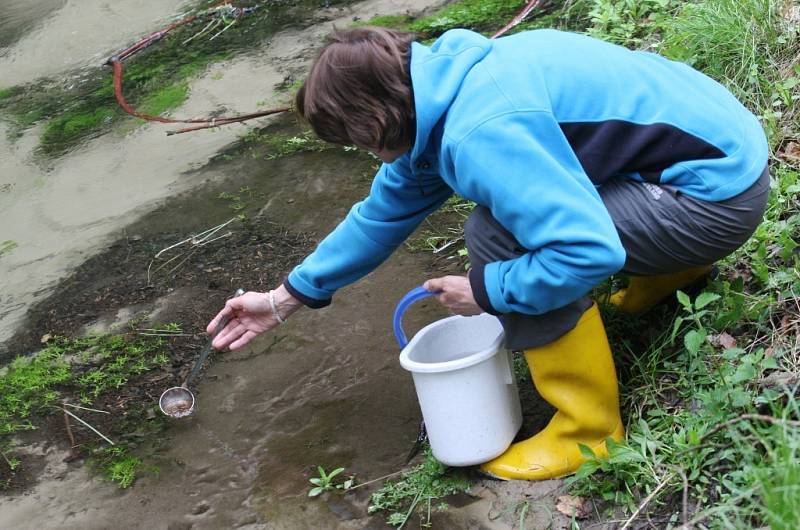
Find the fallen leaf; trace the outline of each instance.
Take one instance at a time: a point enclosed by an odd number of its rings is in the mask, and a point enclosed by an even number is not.
[[[574,517],[578,519],[583,519],[588,517],[591,511],[590,503],[584,498],[577,496],[565,495],[557,498],[556,509],[561,513],[569,517]]]
[[[759,384],[763,386],[771,387],[792,386],[796,385],[800,379],[800,374],[791,372],[774,372],[769,375],[760,379]]]
[[[778,153],[778,156],[788,162],[793,163],[800,163],[800,143],[796,142],[789,142],[783,151]]]
[[[733,348],[737,347],[737,343],[736,339],[727,333],[722,333],[718,335],[713,335],[709,336],[709,341],[713,346],[717,347],[721,347],[726,349]]]

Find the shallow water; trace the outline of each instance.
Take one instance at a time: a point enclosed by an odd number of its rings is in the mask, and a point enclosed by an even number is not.
[[[184,7],[191,4],[190,0],[128,0],[124,1],[88,0],[3,0],[0,11],[0,89],[33,81],[40,77],[51,76],[78,68],[97,65],[103,62],[110,53],[126,46],[142,34],[158,29],[178,13]]]
[[[4,54],[6,48],[39,24],[43,24],[52,12],[61,8],[67,0],[5,0],[0,11],[0,55]]]

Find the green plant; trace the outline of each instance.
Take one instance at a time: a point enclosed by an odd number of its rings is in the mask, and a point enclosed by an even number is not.
[[[117,446],[108,447],[97,451],[100,461],[100,467],[105,478],[110,481],[115,483],[120,487],[124,489],[130,487],[135,481],[137,477],[137,473],[141,468],[143,463],[141,459],[131,455],[126,447],[117,445]]]
[[[591,25],[588,29],[587,33],[593,36],[619,44],[636,48],[653,45],[658,42],[657,37],[671,18],[680,3],[674,0],[594,0],[591,4],[588,15]]]
[[[348,491],[353,485],[355,479],[351,476],[343,482],[337,483],[334,482],[335,477],[346,470],[342,467],[336,468],[327,473],[322,466],[317,466],[318,476],[308,480],[314,487],[309,490],[308,497],[315,497],[327,491],[332,491],[341,490]]]
[[[425,450],[426,457],[423,463],[402,474],[398,481],[388,481],[377,491],[371,495],[368,510],[369,514],[381,511],[388,512],[387,523],[402,528],[418,508],[422,526],[430,526],[432,509],[440,511],[447,508],[447,504],[442,502],[434,504],[434,501],[455,493],[468,491],[472,485],[468,480],[448,474],[448,468],[433,457],[429,447]]]
[[[444,7],[432,15],[422,18],[408,25],[409,30],[423,34],[428,37],[434,37],[449,29],[458,27],[482,31],[496,31],[506,24],[525,4],[525,0],[463,0]]]

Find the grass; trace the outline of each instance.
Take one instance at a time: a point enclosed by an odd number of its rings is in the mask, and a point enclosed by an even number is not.
[[[784,129],[779,122],[796,121],[800,97],[797,87],[800,82],[800,43],[798,22],[790,19],[787,10],[791,4],[782,0],[715,0],[687,4],[669,24],[664,39],[664,52],[670,57],[687,62],[723,83],[742,101],[761,115],[773,144],[779,145],[784,137],[791,134],[791,128]]]

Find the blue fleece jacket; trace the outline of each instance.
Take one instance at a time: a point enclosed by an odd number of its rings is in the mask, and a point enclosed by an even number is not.
[[[451,30],[429,47],[412,43],[411,74],[417,117],[416,139],[411,151],[378,171],[368,197],[354,206],[344,220],[288,277],[286,285],[290,292],[312,308],[327,305],[335,291],[367,274],[385,260],[431,212],[438,208],[453,192],[489,208],[494,216],[529,252],[512,260],[491,263],[469,274],[474,293],[485,310],[494,313],[542,314],[570,303],[622,267],[626,256],[612,221],[596,189],[609,179],[626,178],[675,186],[688,195],[707,201],[723,201],[747,189],[764,170],[769,150],[759,121],[720,84],[687,66],[650,53],[633,51],[581,35],[545,30],[525,32],[493,41],[468,30]]]

